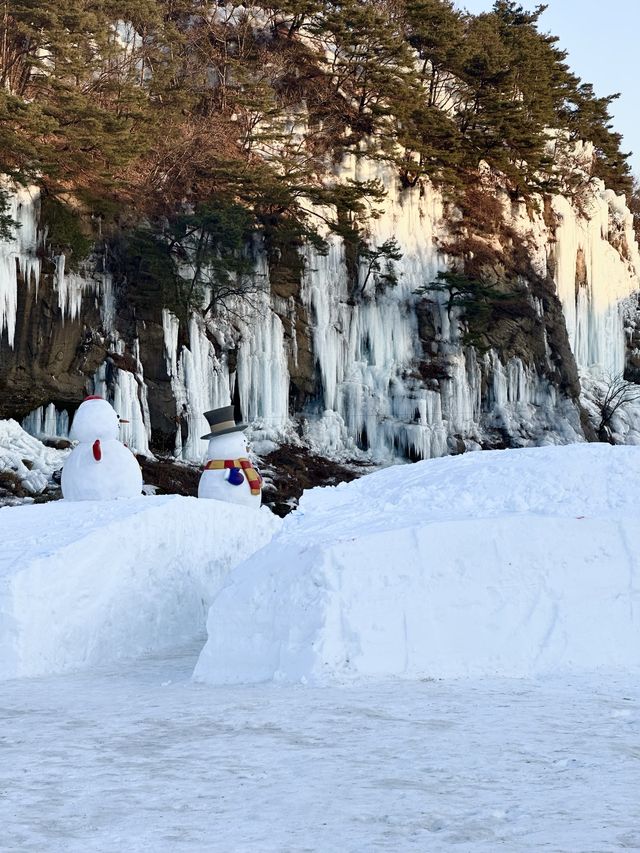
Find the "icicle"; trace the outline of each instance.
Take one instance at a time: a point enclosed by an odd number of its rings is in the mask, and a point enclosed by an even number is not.
[[[123,422],[120,426],[120,438],[131,450],[142,455],[152,456],[149,446],[151,435],[151,429],[147,390],[144,380],[144,374],[139,355],[139,342],[136,338],[133,345],[133,357],[136,363],[136,373],[121,369],[112,364],[105,363],[100,366],[93,377],[93,393],[100,395],[110,402]],[[114,342],[118,355],[124,355],[124,342],[116,338]]]
[[[202,461],[208,446],[200,437],[210,431],[203,413],[208,410],[230,404],[235,375],[230,373],[227,352],[237,347],[237,381],[243,418],[252,425],[254,436],[264,439],[281,439],[288,421],[289,375],[282,322],[271,306],[266,288],[254,294],[250,302],[239,297],[233,307],[233,325],[224,318],[216,318],[215,324],[195,314],[189,319],[189,345],[178,352],[179,320],[167,310],[163,311],[163,326],[166,364],[176,402],[176,417],[177,423],[175,453],[187,460]],[[265,257],[260,255],[255,274],[261,282],[268,281],[268,270]],[[209,335],[216,335],[220,343],[220,356]]]
[[[229,373],[226,358],[218,359],[213,343],[208,339],[204,319],[192,315],[189,324],[189,347],[183,347],[178,354],[179,319],[165,309],[163,313],[163,325],[166,363],[176,404],[176,417],[177,425],[175,451],[177,455],[186,460],[203,461],[208,445],[200,438],[210,430],[203,412],[231,403]]]
[[[240,392],[240,403],[243,417],[250,422],[260,420],[262,429],[273,433],[284,427],[288,416],[288,401],[289,379],[283,329],[281,319],[270,309],[266,296],[262,300],[262,310],[252,321],[248,319],[243,336],[238,346],[238,384]]]
[[[107,333],[113,334],[115,330],[115,303],[113,289],[113,281],[111,273],[103,273],[101,276],[100,288],[102,297],[101,310],[102,323],[104,328]]]
[[[586,215],[579,215],[566,198],[557,195],[553,201],[553,210],[556,216],[556,265],[555,278],[566,321],[570,344],[580,370],[596,377],[620,375],[624,370],[625,348],[623,316],[625,299],[639,289],[640,260],[632,229],[632,217],[624,203],[624,199],[605,189],[601,181],[594,180]],[[610,243],[614,224],[618,232],[620,244],[625,246],[625,257]]]
[[[350,294],[343,244],[336,237],[328,237],[329,251],[324,256],[307,249],[303,297],[313,321],[313,342],[322,384],[324,414],[319,422],[309,424],[307,431],[315,445],[325,452],[351,452],[354,439],[375,461],[388,461],[400,455],[427,457],[446,453],[449,432],[476,428],[472,417],[479,408],[479,396],[469,379],[480,383],[472,369],[469,377],[464,357],[452,361],[453,375],[441,383],[441,393],[427,388],[415,377],[415,365],[422,360],[415,307],[417,289],[434,280],[445,261],[437,252],[436,237],[443,234],[443,197],[429,186],[424,192],[399,190],[393,172],[381,163],[346,161],[342,176],[364,180],[382,180],[389,191],[380,217],[372,221],[371,244],[376,247],[394,235],[404,256],[396,265],[399,283],[374,299]],[[448,317],[439,324],[448,335]],[[360,270],[360,288],[368,272]],[[367,292],[371,289],[372,279],[370,275]]]
[[[65,270],[65,254],[55,257],[54,286],[58,294],[58,303],[61,311],[63,325],[66,318],[72,321],[80,317],[84,292],[97,293],[101,288],[103,292],[103,302],[101,311],[104,325],[107,330],[112,329],[114,318],[114,310],[111,295],[111,278],[105,275],[101,281],[90,278],[85,274]]]
[[[69,416],[67,410],[57,410],[53,403],[49,403],[46,407],[40,407],[34,410],[25,417],[22,422],[22,426],[25,431],[38,438],[68,438],[69,430]]]
[[[18,271],[28,286],[34,285],[37,293],[41,269],[40,260],[37,256],[38,234],[37,230],[39,197],[37,188],[19,188],[9,192],[7,214],[17,223],[10,240],[0,240],[0,337],[6,329],[10,348],[14,346],[16,322],[18,285]]]

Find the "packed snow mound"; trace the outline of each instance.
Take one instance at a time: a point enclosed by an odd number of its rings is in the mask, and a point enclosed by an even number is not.
[[[306,682],[390,677],[425,678],[497,675],[522,676],[607,666],[640,669],[640,448],[582,445],[474,453],[386,469],[338,487],[310,490],[270,544],[237,569],[212,604],[208,619],[208,640],[195,670],[194,679],[214,683],[277,681]]]
[[[232,568],[266,543],[281,523],[269,510],[240,507],[218,501],[172,496],[103,501],[63,502],[0,508],[3,547],[0,556],[0,679],[62,672],[139,655],[195,639],[203,634],[209,605]]]
[[[47,447],[40,441],[26,432],[15,420],[0,420],[0,472],[9,472],[17,478],[25,490],[32,495],[37,495],[45,489],[53,473],[62,468],[69,451],[63,451]]]

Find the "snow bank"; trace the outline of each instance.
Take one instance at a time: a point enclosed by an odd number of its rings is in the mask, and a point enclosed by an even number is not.
[[[521,676],[605,666],[640,668],[640,448],[603,445],[577,445],[468,454],[386,469],[339,487],[316,489],[304,495],[299,511],[288,517],[278,537],[239,568],[214,601],[208,617],[208,640],[194,673],[195,679],[212,683],[345,680],[374,677],[429,678],[494,675]]]
[[[258,511],[211,500],[168,496],[69,504],[65,501],[0,509],[0,528],[4,545],[0,553],[0,679],[60,672],[138,655],[197,638],[204,630],[207,609],[230,569],[268,541],[281,522],[266,509]]]
[[[34,495],[43,492],[53,472],[62,468],[69,451],[62,451],[47,447],[40,441],[27,433],[15,420],[0,420],[0,472],[11,472],[17,477],[26,491]]]

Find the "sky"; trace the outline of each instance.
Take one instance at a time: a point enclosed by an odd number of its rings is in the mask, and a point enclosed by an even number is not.
[[[539,29],[559,37],[559,47],[568,51],[567,62],[571,70],[585,82],[592,83],[598,97],[620,92],[620,98],[612,104],[613,128],[624,136],[623,150],[635,152],[630,162],[635,175],[640,176],[640,99],[638,81],[640,14],[640,0],[546,0],[547,8],[539,22]],[[457,6],[474,14],[491,10],[494,0],[454,0]],[[527,11],[533,11],[544,0],[518,0]]]

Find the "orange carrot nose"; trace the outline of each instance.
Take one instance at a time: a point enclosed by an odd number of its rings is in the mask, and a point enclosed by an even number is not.
[[[126,423],[126,424],[130,423],[130,421],[125,419],[119,419],[119,421],[121,424]]]
[[[99,438],[93,443],[92,450],[94,458],[98,463],[102,459],[101,444]]]

